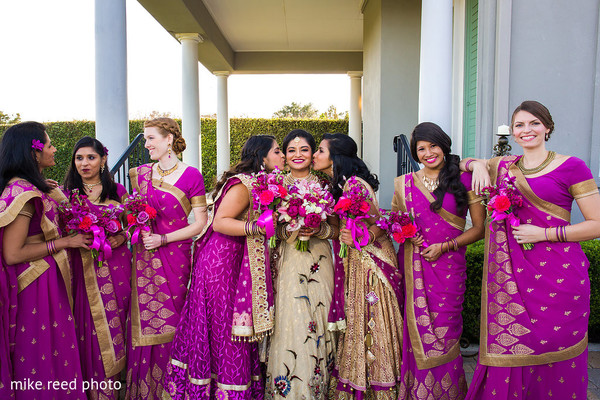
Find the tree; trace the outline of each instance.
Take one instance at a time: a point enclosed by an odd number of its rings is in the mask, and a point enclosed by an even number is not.
[[[13,114],[13,115],[5,113],[1,111],[0,112],[0,124],[13,124],[21,122],[21,118],[19,113]]]
[[[311,102],[305,105],[299,103],[293,102],[289,105],[283,106],[281,109],[273,114],[273,118],[280,118],[303,119],[312,119],[317,117],[318,111]]]
[[[338,112],[336,107],[334,105],[330,105],[327,110],[327,111],[321,114],[320,113],[319,119],[347,119],[348,117],[348,112],[346,111]]]

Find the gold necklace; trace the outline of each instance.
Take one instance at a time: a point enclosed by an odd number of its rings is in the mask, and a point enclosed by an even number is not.
[[[159,183],[160,181],[159,186],[162,186],[163,181],[164,177],[169,175],[175,171],[176,171],[179,165],[179,161],[177,161],[175,165],[167,170],[163,170],[157,162],[157,171],[161,178],[160,177]]]
[[[432,192],[436,190],[439,185],[439,180],[437,177],[434,179],[427,177],[423,172],[423,176],[422,180],[425,186],[429,192]]]
[[[524,156],[519,159],[517,163],[518,167],[524,175],[529,175],[537,173],[541,171],[549,165],[554,159],[557,154],[553,151],[549,151],[547,156],[545,160],[540,164],[536,167],[528,169],[524,165]]]
[[[99,181],[96,183],[90,184],[83,182],[82,181],[83,186],[87,189],[87,191],[91,192],[94,187],[101,184],[103,182]]]

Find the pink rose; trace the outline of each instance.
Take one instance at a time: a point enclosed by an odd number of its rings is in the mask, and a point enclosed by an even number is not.
[[[121,228],[119,221],[115,220],[110,220],[107,224],[106,226],[106,230],[111,233],[115,233],[119,231]]]
[[[306,216],[305,221],[305,226],[309,227],[310,228],[318,228],[321,222],[321,217],[317,214],[315,214],[311,213]]]
[[[270,205],[273,201],[275,197],[273,193],[270,191],[266,190],[266,191],[261,192],[259,196],[260,203],[263,205]]]
[[[149,219],[149,215],[146,211],[142,211],[138,214],[137,219],[137,223],[140,224],[145,224]]]
[[[508,197],[504,195],[499,195],[494,198],[494,202],[491,205],[494,209],[500,212],[502,212],[506,211],[510,208],[511,204],[511,203]]]
[[[299,211],[297,206],[292,205],[288,208],[287,212],[290,217],[294,218],[298,215]]]

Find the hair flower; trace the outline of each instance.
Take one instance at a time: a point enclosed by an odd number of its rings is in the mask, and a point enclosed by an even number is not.
[[[42,151],[44,147],[44,144],[39,140],[36,139],[32,140],[32,146],[31,144],[32,149],[40,151]]]
[[[103,147],[103,149],[106,157],[107,155],[108,157],[109,151],[107,147]]]

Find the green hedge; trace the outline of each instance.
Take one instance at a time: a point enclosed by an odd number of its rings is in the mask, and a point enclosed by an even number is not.
[[[463,313],[463,336],[472,343],[478,343],[479,339],[480,316],[481,304],[481,290],[484,256],[484,241],[479,241],[469,246],[466,253],[467,263],[467,280]],[[589,271],[591,291],[591,311],[589,323],[589,340],[592,342],[600,342],[600,241],[596,240],[592,240],[580,243],[590,263],[590,267]]]
[[[241,149],[247,138],[253,135],[264,134],[270,134],[276,137],[279,143],[292,129],[303,129],[313,134],[318,143],[324,133],[341,132],[348,133],[348,120],[322,120],[263,119],[235,118],[230,120],[230,157],[232,165],[238,162]],[[46,177],[62,181],[68,168],[73,147],[79,139],[85,136],[95,137],[95,123],[91,121],[73,121],[71,122],[56,122],[46,123],[48,133],[53,143],[58,150],[55,156],[56,165],[46,171]],[[216,172],[216,119],[204,117],[201,121],[202,153],[202,169],[207,189],[211,189],[214,184]],[[129,130],[130,142],[138,134],[143,132],[143,120],[132,120],[129,124]],[[121,155],[111,153],[109,163],[114,162]],[[0,135],[10,126],[0,125]]]

